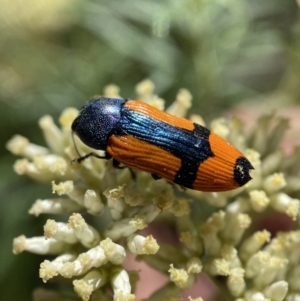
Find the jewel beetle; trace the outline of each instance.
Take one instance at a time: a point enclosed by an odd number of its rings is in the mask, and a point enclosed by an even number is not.
[[[167,113],[140,101],[101,97],[89,103],[83,107],[72,124],[72,132],[76,134],[84,144],[96,150],[105,151],[105,155],[101,156],[95,153],[91,153],[77,159],[79,162],[88,157],[93,156],[103,159],[113,158],[113,165],[119,168],[121,163],[132,169],[135,169],[151,173],[154,179],[162,178],[190,189],[215,192],[231,190],[244,185],[251,179],[249,172],[253,167],[246,157],[238,150],[226,141],[206,128],[190,121]]]

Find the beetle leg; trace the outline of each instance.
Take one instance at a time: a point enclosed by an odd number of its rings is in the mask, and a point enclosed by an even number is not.
[[[102,155],[100,155],[96,153],[92,152],[86,155],[72,160],[71,163],[75,162],[76,160],[79,163],[86,159],[90,157],[95,157],[99,159],[103,159],[107,160],[111,158],[111,157],[107,152],[106,154],[101,156]]]
[[[136,175],[132,169],[128,167],[123,165],[122,167],[121,163],[114,159],[113,160],[113,167],[119,169],[123,169],[127,167],[129,169],[131,176],[133,180],[136,180]]]

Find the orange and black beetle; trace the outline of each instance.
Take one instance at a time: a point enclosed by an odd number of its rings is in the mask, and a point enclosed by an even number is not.
[[[92,155],[104,159],[113,158],[114,167],[118,167],[121,162],[130,168],[148,172],[152,174],[155,179],[165,178],[167,180],[188,188],[204,191],[226,191],[242,186],[250,180],[249,170],[253,168],[250,162],[245,158],[243,154],[223,139],[204,127],[185,119],[168,114],[140,101],[109,98],[101,97],[83,107],[72,125],[72,131],[77,134],[83,143],[96,150],[102,150],[107,153],[103,156],[92,153],[78,159],[80,161]]]

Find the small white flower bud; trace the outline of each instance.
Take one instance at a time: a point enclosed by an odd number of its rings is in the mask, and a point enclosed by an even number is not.
[[[207,264],[207,269],[211,275],[217,276],[218,275],[224,276],[228,276],[230,272],[230,263],[226,260],[222,258],[217,258],[219,259],[214,259],[208,266]]]
[[[293,267],[289,272],[287,279],[290,289],[294,291],[298,291],[300,288],[299,280],[300,274],[300,265]]]
[[[222,229],[224,228],[225,222],[225,212],[221,210],[216,213],[212,214],[208,219],[203,226],[207,225],[210,226],[206,229],[210,232],[217,232]],[[201,228],[199,229],[202,229],[202,225]]]
[[[175,115],[181,117],[185,117],[188,109],[191,107],[192,103],[192,96],[190,92],[186,89],[180,89],[177,95],[175,100],[165,111],[173,115]]]
[[[46,155],[50,152],[47,148],[34,144],[30,143],[28,139],[20,135],[15,135],[6,143],[6,147],[9,151],[15,155],[17,155],[25,157],[29,159],[33,159],[35,156]]]
[[[131,301],[135,300],[135,296],[131,293],[131,285],[129,279],[128,274],[125,270],[117,269],[116,269],[111,280],[111,284],[114,292],[114,301]]]
[[[70,199],[57,198],[55,199],[49,199],[41,200],[39,199],[35,201],[35,202],[29,210],[28,212],[33,215],[38,216],[41,214],[53,214],[70,213],[76,211],[81,211],[83,208]]]
[[[244,273],[245,273],[244,269],[240,268],[234,268],[230,270],[230,273],[227,281],[227,285],[229,290],[234,297],[238,297],[239,296],[244,292],[246,288],[246,284],[244,278]]]
[[[245,261],[251,256],[255,253],[259,251],[262,246],[266,243],[270,241],[270,237],[271,235],[268,231],[264,230],[262,231],[258,231],[256,232],[251,236],[245,240],[243,242],[239,250],[239,254],[241,258]]]
[[[280,192],[274,195],[271,200],[271,204],[274,209],[285,213],[290,216],[295,221],[299,213],[300,203],[299,199],[294,199],[289,196],[285,193]]]
[[[145,203],[147,199],[144,195],[142,195],[137,191],[131,188],[125,187],[124,190],[124,200],[126,204],[133,207],[136,206],[141,205],[145,205]]]
[[[170,280],[175,283],[175,285],[179,287],[180,288],[184,288],[187,286],[189,278],[189,274],[183,269],[177,269],[173,267],[173,263],[172,265],[171,263],[170,268],[168,271],[170,274]]]
[[[245,213],[246,212],[250,210],[250,208],[249,199],[244,197],[238,197],[236,200],[231,203],[229,203],[226,207],[226,211],[227,211],[231,214]]]
[[[105,86],[103,90],[103,94],[105,97],[116,98],[121,98],[119,94],[120,93],[120,89],[117,85],[111,84],[106,86]]]
[[[75,175],[73,170],[69,168],[68,164],[64,158],[53,155],[47,155],[43,156],[35,156],[33,164],[26,159],[21,159],[16,161],[14,165],[14,169],[17,174],[22,175],[26,175],[31,178],[39,182],[50,182],[53,178],[58,179],[66,178],[67,177],[71,179],[74,178]]]
[[[286,258],[277,257],[275,256],[271,256],[267,264],[263,266],[259,272],[253,280],[254,284],[257,288],[260,288],[265,287],[269,285],[279,276],[281,272],[285,272],[288,261]]]
[[[235,249],[232,245],[228,245],[224,244],[221,250],[221,255],[225,260],[229,262],[230,266],[231,269],[241,267],[241,262],[239,258],[237,249]]]
[[[75,259],[75,255],[74,254],[70,254],[66,253],[68,254],[64,254],[57,257],[52,261],[46,260],[45,261],[41,263],[39,273],[40,278],[45,282],[46,282],[50,279],[58,275],[60,270],[66,262],[69,262],[74,260]]]
[[[233,118],[228,119],[227,123],[230,130],[229,132],[228,139],[231,143],[232,142],[235,147],[240,150],[243,151],[246,149],[246,137],[243,132],[244,132],[244,125],[241,120],[235,117],[231,117]]]
[[[47,173],[53,176],[51,177],[56,179],[65,178],[74,178],[74,172],[70,167],[70,163],[65,159],[62,157],[55,155],[47,155],[43,156],[38,156],[34,157],[33,162],[36,167],[40,172]]]
[[[283,301],[288,291],[288,283],[285,281],[277,281],[265,289],[264,292],[265,296],[273,301]]]
[[[216,133],[218,135],[224,139],[227,139],[228,135],[230,131],[228,124],[225,118],[217,118],[219,119],[214,119],[211,123],[210,127],[212,132]]]
[[[205,127],[205,122],[203,118],[201,118],[203,117],[197,114],[192,114],[189,119],[191,120],[189,121],[193,121],[192,122]]]
[[[82,298],[83,300],[84,301],[88,301],[93,291],[102,286],[107,282],[107,277],[106,273],[102,270],[101,271],[97,270],[93,270],[84,276],[82,279],[73,281],[74,289],[78,296]]]
[[[130,223],[131,219],[128,218],[114,222],[112,226],[104,232],[104,236],[107,237],[111,238],[113,240],[117,240],[121,238],[122,237],[127,237],[131,235],[137,231],[137,229],[133,223]]]
[[[13,240],[13,252],[14,254],[18,254],[24,251],[25,251],[37,254],[46,254],[53,255],[62,253],[68,250],[68,246],[69,245],[64,242],[57,241],[53,238],[47,239],[44,237],[39,237],[27,238],[23,235],[21,235]]]
[[[264,178],[263,186],[265,190],[269,193],[273,193],[278,191],[286,186],[286,181],[283,173],[274,173],[266,178],[265,180]]]
[[[200,229],[199,233],[203,240],[204,244],[204,248],[206,252],[212,255],[218,255],[222,245],[221,241],[217,235],[217,234],[215,231],[215,229],[209,229],[212,227],[208,225],[203,225]]]
[[[246,291],[245,296],[245,300],[248,301],[271,301],[270,299],[266,299],[263,293],[258,291],[250,290],[248,291]]]
[[[136,227],[138,229],[143,229],[157,217],[160,212],[161,214],[161,207],[158,207],[154,204],[150,204],[141,208],[130,222],[131,223],[133,223]]]
[[[250,200],[253,210],[254,210],[257,212],[261,212],[265,210],[268,205],[270,201],[265,192],[266,191],[260,190],[253,190],[249,192]]]
[[[152,94],[154,90],[155,86],[153,82],[151,80],[147,79],[142,81],[136,85],[135,90],[138,95],[139,96],[144,97]]]
[[[113,242],[110,238],[106,238],[106,239],[101,241],[100,244],[100,245],[103,249],[105,253],[106,258],[111,262],[116,265],[120,265],[123,264],[126,258],[126,253],[124,248],[120,245]]]
[[[251,223],[251,219],[249,215],[244,213],[234,214],[227,212],[226,215],[225,220],[224,227],[221,231],[221,236],[222,234],[223,241],[227,242],[233,245],[234,246],[239,243],[245,231],[250,225]]]
[[[54,178],[60,178],[66,176],[70,176],[70,178],[73,178],[71,174],[66,175],[62,175],[66,170],[64,169],[65,165],[63,166],[63,170],[60,169],[56,170],[58,173],[51,171],[49,167],[50,167],[49,162],[42,166],[38,164],[41,169],[37,168],[39,167],[34,164],[41,160],[41,157],[35,157],[35,163],[31,163],[27,159],[23,159],[17,160],[16,161],[13,167],[15,172],[19,175],[25,175],[39,182],[45,183],[49,183]],[[51,158],[55,158],[53,156],[49,155]]]
[[[92,247],[96,245],[100,242],[100,236],[97,230],[91,226],[86,223],[82,216],[78,213],[73,213],[70,217],[68,223],[69,221],[69,227],[74,230],[74,233],[78,239],[84,246],[88,248]]]
[[[152,199],[153,204],[154,204],[159,208],[159,212],[169,208],[173,205],[175,199],[174,194],[173,187],[166,182],[165,180],[160,180],[162,181],[152,181],[149,186],[149,190],[151,191],[154,196]]]
[[[281,257],[286,258],[288,255],[288,260],[290,265],[296,265],[299,263],[300,257],[299,247],[300,245],[300,230],[295,230],[297,231],[281,232],[277,233],[277,236],[271,240],[271,241],[265,248],[265,250],[279,257]]]
[[[204,194],[203,192],[203,196],[207,202],[211,205],[218,207],[221,207],[219,208],[226,206],[228,201],[228,197],[223,193],[209,192],[205,192]]]
[[[204,252],[204,248],[203,243],[199,236],[193,235],[192,235],[190,231],[185,231],[180,233],[180,241],[185,244],[186,248],[187,248],[193,252],[194,252],[197,254],[202,255]]]
[[[184,199],[181,199],[174,201],[173,206],[172,205],[171,210],[176,217],[179,217],[185,215],[189,215],[190,213],[190,207],[188,201],[189,200]]]
[[[256,151],[253,149],[246,149],[245,154],[246,158],[250,161],[256,171],[256,169],[260,170],[261,168],[261,157],[260,153]]]
[[[222,244],[220,239],[217,235],[220,229],[224,228],[224,219],[225,215],[224,211],[219,211],[218,213],[214,213],[203,225],[202,224],[199,230],[199,235],[202,237],[204,244],[205,251],[212,255],[218,255],[220,251]]]
[[[47,144],[53,152],[54,154],[63,155],[64,146],[63,139],[63,134],[61,130],[57,127],[53,121],[52,117],[48,115],[47,115],[39,119],[39,125],[43,132],[45,140],[46,140]]]
[[[63,110],[59,118],[59,122],[61,126],[64,131],[68,131],[67,135],[70,135],[71,127],[72,124],[74,120],[78,115],[78,109],[69,107]]]
[[[104,205],[98,193],[97,193],[93,190],[90,189],[85,192],[83,202],[84,207],[87,208],[87,212],[94,215],[100,215],[102,214],[104,209]]]
[[[193,257],[188,261],[187,266],[187,273],[190,274],[197,274],[201,273],[202,269],[203,269],[203,265],[200,259],[196,257]]]
[[[74,235],[74,230],[69,228],[67,223],[58,222],[54,221],[56,220],[48,219],[44,227],[44,236],[47,238],[51,238],[51,237],[57,240],[58,241],[63,241],[70,244],[73,244],[78,242],[78,238]]]
[[[145,254],[149,255],[150,254],[156,254],[159,249],[159,245],[158,245],[156,240],[154,239],[152,235],[145,237],[141,235],[132,235],[132,236],[128,238],[127,245],[130,251],[134,254],[138,254],[140,255]]]
[[[125,185],[122,185],[117,188],[104,190],[103,194],[107,197],[107,205],[110,210],[111,216],[114,220],[120,220],[122,216],[122,214],[126,207],[126,205],[124,201],[124,191]]]
[[[61,266],[60,266],[58,270],[59,274],[66,278],[72,278],[72,277],[81,275],[85,273],[89,270],[94,267],[96,268],[101,266],[107,263],[108,260],[102,247],[98,246],[90,249],[86,252],[80,254],[75,260],[70,262],[66,262]]]
[[[69,193],[73,191],[74,187],[73,181],[67,181],[61,182],[57,184],[55,184],[55,181],[53,181],[51,182],[52,186],[52,191],[53,195],[55,193],[61,196]]]
[[[264,251],[260,251],[251,256],[250,259],[247,261],[246,266],[246,277],[248,278],[252,278],[259,274],[262,268],[269,264],[270,258],[270,253]]]

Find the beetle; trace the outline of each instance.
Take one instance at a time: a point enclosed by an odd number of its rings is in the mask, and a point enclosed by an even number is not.
[[[119,168],[121,163],[132,169],[135,169],[151,173],[154,179],[163,178],[184,187],[196,190],[214,192],[231,190],[242,186],[252,179],[249,172],[253,167],[247,158],[238,150],[222,138],[212,132],[207,128],[180,117],[169,114],[141,101],[101,97],[84,106],[72,124],[72,132],[76,134],[84,144],[96,150],[105,151],[105,155],[101,156],[93,152],[74,160],[79,162],[93,155],[101,159],[108,159],[113,158],[113,165]]]

